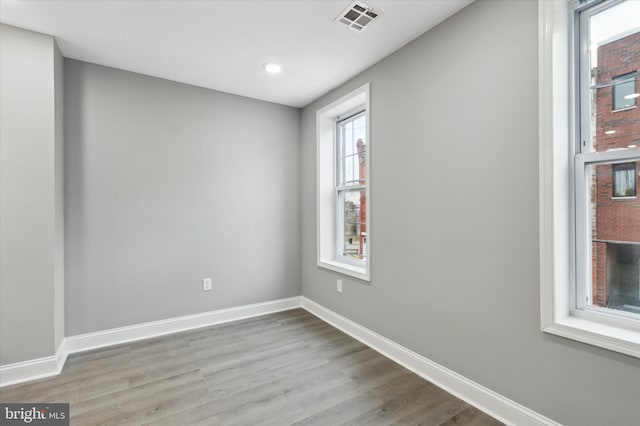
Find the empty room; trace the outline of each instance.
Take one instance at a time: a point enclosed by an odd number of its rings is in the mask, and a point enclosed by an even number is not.
[[[640,415],[640,0],[0,0],[0,425],[498,425],[639,426]]]

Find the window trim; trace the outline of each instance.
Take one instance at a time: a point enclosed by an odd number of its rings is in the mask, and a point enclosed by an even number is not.
[[[316,153],[317,237],[317,266],[368,282],[370,281],[371,256],[371,196],[370,192],[371,180],[370,166],[371,132],[370,85],[367,83],[317,111],[316,116]],[[361,261],[344,256],[339,256],[339,240],[338,233],[340,222],[338,211],[338,193],[336,189],[338,161],[336,145],[337,141],[337,117],[355,113],[358,109],[366,111],[367,117],[366,123],[367,129],[367,148],[365,152],[365,168],[366,178],[365,191],[367,203],[366,225],[367,233],[367,255],[365,260]],[[361,186],[356,184],[353,188]]]
[[[580,125],[567,106],[574,105],[579,101],[579,97],[569,79],[575,72],[577,58],[571,56],[576,41],[572,30],[570,10],[580,6],[579,0],[559,1],[538,0],[539,30],[539,179],[540,279],[541,331],[640,358],[640,322],[634,320],[629,328],[621,326],[606,315],[594,310],[576,312],[572,307],[575,301],[576,281],[573,242],[575,238],[574,220],[569,219],[575,216],[572,193],[574,176],[573,163],[567,141],[575,141]]]

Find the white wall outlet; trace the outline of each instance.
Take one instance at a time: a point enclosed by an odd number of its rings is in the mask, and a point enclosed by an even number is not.
[[[343,283],[341,279],[337,279],[337,292],[342,293],[343,291]]]
[[[205,291],[211,291],[212,289],[212,278],[204,278],[202,281],[202,290]]]

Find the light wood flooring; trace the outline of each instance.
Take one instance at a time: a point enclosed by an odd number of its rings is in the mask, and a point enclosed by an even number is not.
[[[0,389],[0,402],[69,402],[72,425],[144,424],[155,425],[356,425],[497,425],[501,423],[396,364],[366,346],[301,309],[274,314],[73,355],[69,357],[62,373],[57,377]]]

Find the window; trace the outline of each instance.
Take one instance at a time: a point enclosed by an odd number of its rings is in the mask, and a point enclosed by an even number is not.
[[[615,164],[612,166],[613,178],[613,197],[636,197],[636,163],[627,163]]]
[[[350,117],[337,120],[336,143],[337,150],[336,191],[338,223],[338,256],[362,260],[366,260],[366,139],[366,111],[362,110]]]
[[[370,190],[369,157],[370,151],[369,112],[369,86],[365,85],[317,112],[317,182],[318,212],[317,216],[318,242],[317,254],[318,266],[368,281],[370,277],[370,251],[371,231],[368,212],[370,208]]]
[[[635,199],[638,163],[640,159],[640,112],[635,108],[636,90],[636,70],[640,69],[640,34],[635,17],[640,16],[640,2],[628,0],[597,0],[554,2],[540,0],[540,188],[541,326],[544,331],[634,356],[640,358],[640,203]],[[624,201],[611,198],[628,197]]]
[[[576,275],[576,309],[581,314],[603,313],[623,317],[621,312],[623,305],[615,301],[622,288],[635,289],[625,299],[627,304],[636,306],[640,312],[640,270],[636,267],[623,267],[614,251],[621,243],[640,246],[640,203],[611,203],[608,188],[613,187],[613,197],[628,197],[635,192],[635,160],[640,160],[640,150],[634,142],[640,129],[640,112],[633,110],[622,113],[612,113],[605,101],[612,89],[614,107],[630,105],[626,96],[635,92],[635,72],[627,72],[620,77],[613,76],[640,67],[640,30],[626,18],[630,1],[609,0],[589,3],[584,8],[575,10],[576,21],[575,36],[579,47],[575,83],[581,102],[573,110],[580,127],[576,133],[574,179],[576,249],[575,261]],[[623,120],[619,114],[626,114]]]
[[[637,73],[634,72],[613,78],[613,110],[619,110],[634,107],[636,106],[637,92],[636,87]]]

